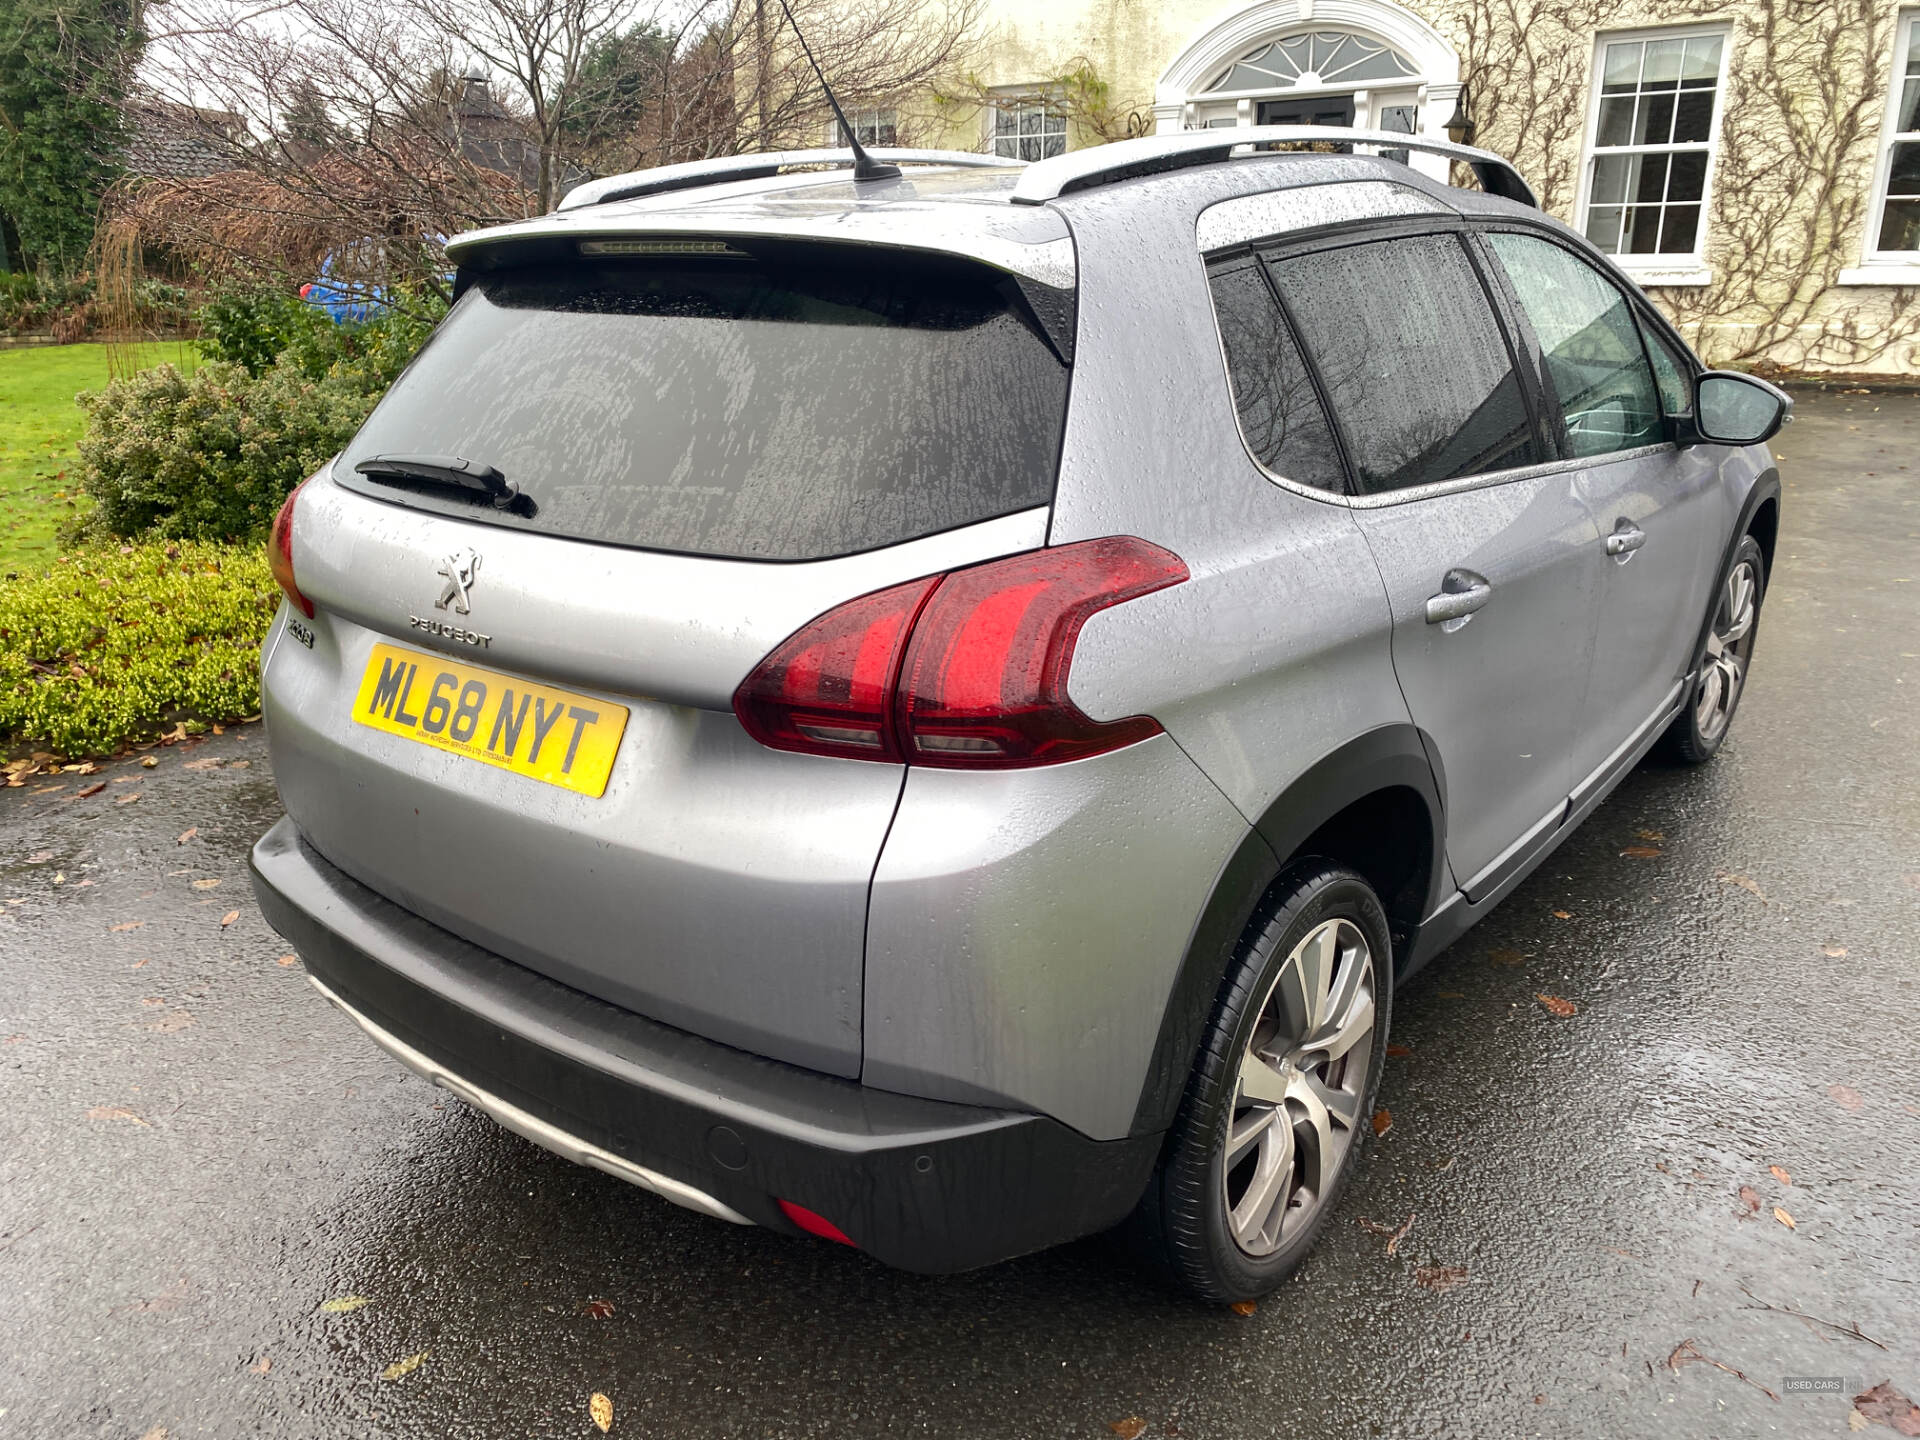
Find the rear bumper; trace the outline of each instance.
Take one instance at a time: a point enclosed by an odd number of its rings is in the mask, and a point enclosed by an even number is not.
[[[293,944],[321,988],[392,1054],[533,1141],[710,1215],[799,1233],[777,1205],[784,1198],[824,1216],[880,1261],[915,1272],[946,1273],[988,1264],[1106,1228],[1127,1214],[1143,1189],[1159,1149],[1157,1134],[1098,1143],[1047,1117],[902,1096],[759,1057],[681,1032],[584,995],[454,937],[365,888],[327,863],[285,818],[257,842],[252,859],[255,890],[267,921]]]

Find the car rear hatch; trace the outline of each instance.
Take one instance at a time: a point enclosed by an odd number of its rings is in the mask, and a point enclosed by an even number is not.
[[[288,606],[268,643],[264,688],[276,775],[290,815],[316,849],[344,871],[435,924],[597,997],[720,1041],[840,1075],[858,1075],[867,886],[899,796],[903,766],[765,749],[733,715],[733,692],[770,650],[815,616],[865,592],[1043,544],[1066,408],[1071,291],[1036,297],[1033,281],[967,256],[765,237],[659,242],[631,233],[618,245],[543,238],[505,253],[466,253],[454,311],[341,456],[295,498],[289,544],[293,580],[314,614]]]

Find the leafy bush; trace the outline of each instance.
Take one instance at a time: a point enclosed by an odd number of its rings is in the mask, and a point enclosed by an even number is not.
[[[15,334],[47,330],[60,320],[84,312],[93,295],[91,280],[45,278],[30,272],[0,273],[0,333]]]
[[[81,484],[97,503],[88,520],[94,534],[228,540],[263,535],[287,493],[347,443],[377,397],[340,384],[320,384],[277,366],[256,381],[240,366],[215,361],[187,376],[168,363],[78,396],[89,425],[80,442]]]
[[[43,573],[0,584],[0,745],[38,744],[68,758],[112,751],[186,720],[223,721],[253,715],[259,708],[257,653],[280,597],[260,548],[185,544],[99,547],[66,553]]]
[[[203,305],[198,315],[202,335],[198,348],[207,359],[240,365],[256,378],[271,366],[283,351],[316,331],[333,329],[327,315],[290,290],[268,285],[220,291]]]
[[[371,320],[356,324],[330,324],[299,333],[278,358],[280,368],[292,367],[311,380],[336,382],[357,390],[382,394],[425,342],[446,311],[446,303],[430,293],[401,292],[393,306]]]

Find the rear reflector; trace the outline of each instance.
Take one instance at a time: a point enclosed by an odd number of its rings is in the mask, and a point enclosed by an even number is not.
[[[288,495],[277,513],[271,529],[267,548],[271,576],[290,600],[310,620],[315,614],[315,607],[299,590],[295,581],[292,558],[292,533],[297,497],[307,481],[303,482]]]
[[[856,1244],[842,1231],[819,1214],[788,1200],[780,1199],[778,1205],[787,1218],[804,1231],[810,1234],[852,1247]]]
[[[764,745],[797,752],[951,768],[1011,768],[1060,763],[1120,748],[1159,733],[1160,725],[1145,715],[1097,723],[1073,704],[1066,692],[1074,649],[1085,620],[1098,611],[1185,581],[1188,568],[1172,553],[1134,537],[1109,537],[1015,556],[862,596],[820,616],[778,646],[738,688],[733,705],[745,729]]]

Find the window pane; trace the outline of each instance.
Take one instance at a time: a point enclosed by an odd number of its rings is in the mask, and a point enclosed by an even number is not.
[[[1883,251],[1920,250],[1920,143],[1902,143],[1894,147],[1888,193],[1877,247]]]
[[[1653,203],[1664,199],[1669,157],[1661,153],[1632,157],[1638,171],[1631,198],[1637,201]]]
[[[1637,157],[1627,156],[1603,156],[1595,158],[1592,199],[1598,204],[1618,204],[1626,199],[1628,186]]]
[[[1621,231],[1622,211],[1618,206],[1595,206],[1590,209],[1586,233],[1589,240],[1605,253],[1612,254],[1618,251]]]
[[[1900,132],[1920,132],[1920,77],[1906,80],[1902,97],[1897,125]],[[1914,63],[1920,62],[1910,62],[1910,70]]]
[[[1634,143],[1661,145],[1669,143],[1672,135],[1676,96],[1670,93],[1642,95]]]
[[[1603,79],[1603,93],[1636,89],[1638,84],[1643,46],[1640,42],[1623,43],[1606,46]]]
[[[1631,143],[1635,100],[1631,95],[1604,97],[1600,103],[1596,143],[1600,146],[1617,146]]]
[[[1650,328],[1643,322],[1641,328],[1652,364],[1662,406],[1667,415],[1687,414],[1692,408],[1691,365],[1672,349],[1657,331]]]
[[[1676,254],[1688,254],[1694,251],[1701,206],[1696,205],[1676,205],[1667,207],[1659,248],[1661,253]]]
[[[1014,108],[1002,107],[995,111],[996,136],[1011,136],[1017,133],[1018,113]]]
[[[1647,43],[1645,64],[1641,84],[1643,90],[1677,87],[1680,76],[1682,57],[1686,42],[1681,40],[1658,40]]]
[[[1659,253],[1659,228],[1661,212],[1657,206],[1631,208],[1626,226],[1626,242],[1623,248],[1630,254]]]
[[[1677,98],[1673,131],[1674,143],[1703,142],[1709,139],[1714,98],[1714,90],[1682,90]]]
[[[1717,83],[1723,40],[1718,36],[1692,38],[1686,41],[1681,77],[1683,83]]]
[[[1659,441],[1663,437],[1653,376],[1640,341],[1638,329],[1624,296],[1590,266],[1559,246],[1530,236],[1497,233],[1489,236],[1541,345],[1549,379],[1566,426],[1572,454],[1579,456],[1599,455]]]
[[[1272,266],[1347,435],[1361,490],[1377,493],[1534,463],[1541,457],[1505,343],[1481,285],[1459,241],[1451,236],[1415,236],[1293,257]]]
[[[1707,166],[1707,153],[1703,151],[1677,153],[1671,157],[1667,199],[1676,202],[1697,202],[1703,199],[1705,177]]]
[[[1217,316],[1242,429],[1250,449],[1269,470],[1290,480],[1332,491],[1342,490],[1341,468],[1326,418],[1286,322],[1256,264],[1243,262],[1236,268],[1214,273],[1211,280]]]

